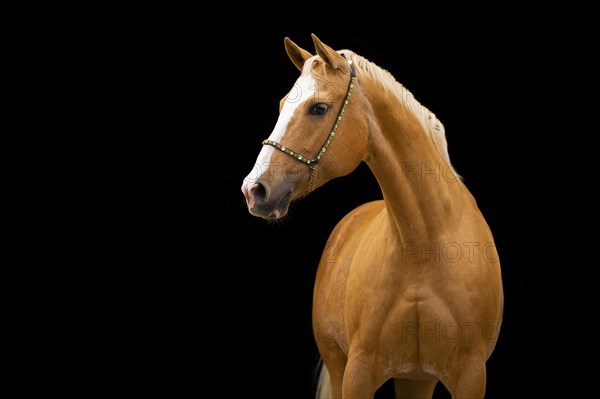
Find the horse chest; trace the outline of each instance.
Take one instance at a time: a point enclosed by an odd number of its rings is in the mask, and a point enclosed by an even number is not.
[[[412,333],[423,319],[448,319],[447,314],[436,315],[436,308],[446,308],[440,301],[435,289],[421,275],[401,272],[376,273],[372,270],[382,270],[368,263],[360,264],[347,265],[348,269],[345,279],[339,279],[337,287],[332,285],[329,298],[337,298],[329,309],[330,320],[340,327],[336,334],[339,343],[346,351],[353,337],[381,337],[384,333],[389,336],[386,340],[404,348],[408,351],[415,351],[418,346],[416,340],[419,338]]]

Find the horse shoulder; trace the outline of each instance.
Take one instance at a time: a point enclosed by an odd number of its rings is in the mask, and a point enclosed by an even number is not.
[[[344,336],[343,329],[344,304],[349,267],[359,242],[374,219],[385,210],[385,204],[382,200],[366,203],[356,208],[345,216],[336,226],[332,232],[325,247],[318,269],[314,288],[313,307],[313,323],[318,340],[320,335],[327,335],[327,339],[334,338],[330,335],[335,335],[336,341]]]
[[[330,235],[325,248],[319,265],[316,284],[331,277],[331,274],[339,273],[342,268],[347,268],[348,264],[348,260],[352,257],[357,246],[357,242],[361,239],[364,232],[377,215],[379,215],[385,207],[384,201],[380,200],[366,203],[356,208],[347,214],[336,226]]]

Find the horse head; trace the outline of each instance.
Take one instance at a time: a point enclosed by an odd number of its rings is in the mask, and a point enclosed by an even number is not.
[[[280,115],[269,138],[264,140],[254,168],[243,181],[242,190],[251,214],[268,219],[276,219],[286,215],[291,202],[307,195],[333,178],[343,176],[353,171],[366,156],[368,139],[368,104],[358,85],[355,66],[344,51],[337,52],[312,35],[316,53],[315,57],[285,37],[285,49],[293,64],[302,72],[290,91],[280,102]]]

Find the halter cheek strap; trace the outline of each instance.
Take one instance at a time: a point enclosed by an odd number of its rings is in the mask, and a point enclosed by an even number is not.
[[[342,55],[349,63],[351,75],[346,94],[333,126],[326,140],[320,148],[316,156],[311,159],[275,141],[267,139],[262,142],[263,145],[270,145],[303,163],[307,164],[310,168],[309,193],[313,191],[316,187],[317,181],[318,166],[321,158],[327,150],[333,138],[342,119],[350,98],[356,77],[356,73],[352,62],[343,52]]]

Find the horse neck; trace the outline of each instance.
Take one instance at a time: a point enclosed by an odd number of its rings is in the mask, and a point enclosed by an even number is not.
[[[377,179],[382,191],[391,227],[399,234],[399,238],[405,242],[435,242],[457,228],[460,221],[459,213],[464,211],[466,204],[465,188],[450,166],[428,136],[423,125],[413,111],[415,107],[410,105],[405,101],[416,101],[410,96],[404,101],[391,92],[382,91],[380,86],[374,82],[366,85],[366,92],[372,111],[368,152],[365,160]]]

